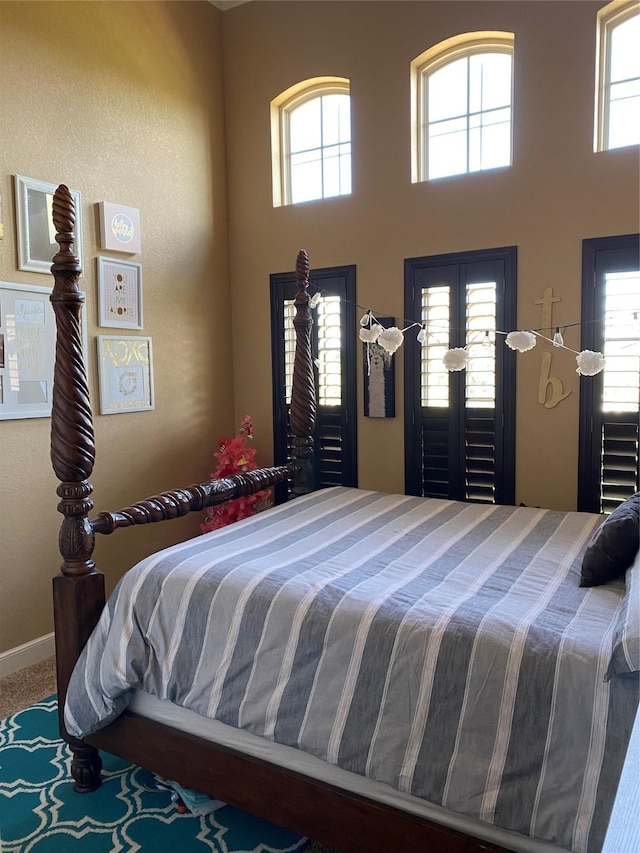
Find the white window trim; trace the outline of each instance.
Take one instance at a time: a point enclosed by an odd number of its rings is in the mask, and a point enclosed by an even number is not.
[[[506,53],[512,56],[511,105],[511,165],[513,152],[513,100],[513,64],[515,37],[513,33],[498,31],[483,31],[457,35],[435,45],[415,58],[411,64],[411,179],[413,183],[428,181],[428,159],[425,132],[428,122],[425,106],[427,101],[425,93],[426,82],[431,74],[446,64],[463,57],[483,53]]]
[[[594,152],[598,152],[610,150],[608,146],[610,101],[610,64],[611,38],[613,30],[618,26],[636,15],[640,14],[640,3],[636,0],[614,0],[597,12],[596,70],[595,93]]]
[[[273,207],[292,205],[289,157],[289,116],[291,112],[305,102],[320,96],[336,94],[350,95],[350,82],[348,78],[324,76],[306,80],[294,85],[272,100],[270,106],[271,118]]]

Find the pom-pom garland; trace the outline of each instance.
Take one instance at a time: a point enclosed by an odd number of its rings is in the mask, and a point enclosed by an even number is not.
[[[579,375],[589,376],[593,376],[601,372],[605,365],[605,360],[602,353],[589,350],[583,350],[576,357],[577,366],[576,371]]]
[[[373,343],[377,341],[380,334],[383,330],[383,328],[379,323],[375,323],[369,328],[361,328],[359,331],[359,339],[364,342],[369,343]]]
[[[531,331],[515,331],[507,334],[505,342],[511,349],[523,353],[533,348],[536,344],[536,337]]]
[[[403,332],[397,327],[394,326],[383,330],[378,334],[377,339],[378,344],[384,348],[389,354],[393,354],[400,347],[404,340]]]
[[[405,329],[400,329],[395,326],[386,329],[377,322],[371,310],[367,310],[360,319],[359,339],[366,344],[377,343],[390,355],[394,354],[404,342],[404,332],[416,325],[420,327],[417,336],[418,343],[425,346],[429,333],[423,323],[413,322]],[[549,339],[537,332],[526,330],[518,330],[507,333],[495,331],[491,334],[505,334],[505,343],[512,350],[523,353],[536,347],[537,336],[549,341],[554,347],[566,349],[561,329],[556,327],[553,338]],[[602,353],[585,350],[576,354],[577,374],[585,376],[593,376],[601,372],[606,364]],[[469,355],[464,346],[446,350],[443,359],[444,366],[450,372],[463,370],[468,366]],[[310,301],[311,307],[316,307],[322,295],[319,290]],[[485,331],[483,343],[486,347],[491,347],[492,343],[489,331]]]
[[[469,355],[466,349],[462,348],[454,348],[446,351],[443,357],[443,362],[446,369],[451,372],[460,371],[466,368],[469,360]]]

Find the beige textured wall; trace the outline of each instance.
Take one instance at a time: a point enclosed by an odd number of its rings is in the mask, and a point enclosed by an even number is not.
[[[97,399],[95,339],[97,329],[95,263],[97,248],[95,203],[107,199],[140,208],[142,215],[145,333],[154,339],[156,411],[95,417],[97,457],[92,479],[97,509],[114,508],[164,489],[200,480],[211,470],[215,440],[248,411],[254,416],[258,460],[266,464],[272,457],[268,274],[292,269],[298,248],[308,249],[313,267],[357,264],[358,301],[383,314],[403,315],[403,258],[515,244],[519,249],[519,326],[539,326],[538,299],[549,285],[562,300],[553,313],[559,325],[579,320],[581,239],[638,230],[638,147],[594,155],[592,145],[595,14],[601,2],[383,2],[251,2],[222,13],[206,2],[0,2],[0,190],[4,205],[5,238],[0,243],[0,280],[46,284],[45,276],[17,270],[12,175],[17,173],[53,183],[64,181],[83,195],[90,390]],[[514,167],[420,186],[409,183],[409,61],[429,46],[458,32],[501,28],[516,32]],[[55,483],[48,458],[49,420],[0,421],[0,652],[51,631],[50,579],[58,567]],[[354,192],[349,198],[273,210],[271,199],[269,101],[295,82],[322,73],[350,78],[353,98]],[[576,499],[578,384],[572,355],[553,353],[553,371],[572,394],[553,410],[537,402],[541,349],[518,358],[517,501],[573,509]],[[360,485],[403,491],[402,359],[398,360],[396,419],[359,419]],[[155,548],[197,532],[197,518],[101,537],[95,555],[110,588],[125,567]],[[580,347],[576,331],[566,335],[569,346]]]
[[[206,2],[4,2],[0,4],[0,192],[3,200],[5,236],[0,243],[0,280],[48,286],[50,277],[17,270],[12,176],[16,173],[79,190],[82,197],[90,388],[97,412],[96,335],[114,331],[97,328],[95,256],[117,254],[98,250],[96,203],[106,199],[140,209],[143,253],[132,258],[142,263],[144,288],[144,330],[139,333],[153,338],[156,408],[150,412],[95,417],[97,457],[92,480],[96,509],[115,509],[159,491],[206,479],[212,467],[216,438],[234,427],[230,348],[227,215],[222,77],[221,12]],[[49,459],[49,418],[0,422],[0,652],[52,631],[50,580],[59,567],[55,483]],[[125,567],[155,549],[198,532],[195,517],[123,532],[99,540],[95,555],[110,588]]]
[[[297,249],[307,248],[312,268],[346,264],[357,265],[357,302],[383,314],[402,317],[404,258],[509,245],[518,245],[518,315],[520,327],[540,327],[540,307],[534,304],[548,286],[562,301],[554,307],[554,321],[562,325],[580,320],[581,240],[639,230],[638,147],[596,154],[592,153],[596,12],[602,2],[395,2],[252,2],[225,13],[224,31],[230,202],[231,268],[234,315],[234,360],[237,408],[254,413],[258,446],[270,448],[271,390],[268,359],[256,355],[269,352],[268,273],[293,269]],[[460,33],[485,29],[515,32],[514,165],[509,169],[415,185],[410,182],[409,72],[410,61],[433,44]],[[274,209],[271,202],[269,101],[294,83],[318,75],[339,75],[351,80],[353,147],[353,194],[347,198]],[[571,394],[553,409],[537,403],[542,348],[517,357],[517,502],[568,509],[576,507],[577,479],[578,380],[573,354],[554,351],[551,371]],[[403,491],[402,358],[397,360],[397,418],[390,420],[364,419],[359,401],[359,471],[361,487]],[[579,350],[579,334],[575,328],[566,334],[566,345]]]

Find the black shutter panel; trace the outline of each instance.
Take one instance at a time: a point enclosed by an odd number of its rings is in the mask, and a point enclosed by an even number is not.
[[[496,498],[496,488],[495,465],[496,453],[495,430],[495,419],[493,410],[470,409],[466,411],[465,422],[465,486],[466,494],[463,499],[482,502],[494,503]]]

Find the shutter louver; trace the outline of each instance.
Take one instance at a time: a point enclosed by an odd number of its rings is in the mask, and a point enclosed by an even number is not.
[[[639,428],[637,423],[621,420],[615,423],[609,415],[602,425],[601,507],[603,512],[608,514],[639,489],[638,478],[639,454]]]
[[[434,408],[429,408],[423,417],[422,432],[422,446],[423,450],[422,465],[422,473],[423,495],[434,497],[448,498],[450,489],[449,482],[449,415],[447,409],[440,410],[443,414],[438,414]]]
[[[466,464],[465,481],[466,499],[471,501],[495,503],[495,435],[493,410],[489,410],[485,413],[477,409],[472,409],[473,414],[467,413],[465,420],[465,460]]]
[[[320,487],[335,486],[342,484],[343,458],[342,433],[342,419],[340,411],[334,408],[324,407],[319,407],[316,431],[316,455],[318,470],[318,479]]]

